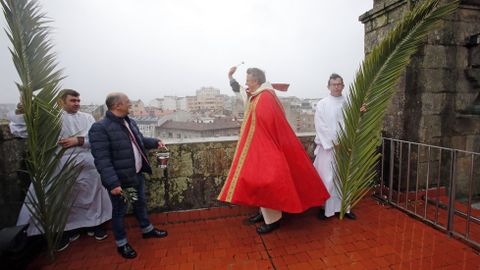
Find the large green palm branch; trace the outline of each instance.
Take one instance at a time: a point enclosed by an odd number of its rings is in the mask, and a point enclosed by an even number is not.
[[[347,210],[356,205],[367,193],[373,184],[376,173],[375,167],[380,155],[376,150],[380,143],[380,134],[385,113],[391,99],[395,92],[395,86],[400,76],[419,46],[423,43],[428,33],[446,16],[454,12],[458,6],[458,1],[453,1],[444,5],[439,4],[440,0],[424,0],[417,4],[397,25],[387,36],[366,58],[362,64],[350,89],[349,101],[343,112],[344,116],[344,126],[338,133],[340,147],[335,152],[335,185],[342,198],[342,204],[340,218],[344,216]],[[359,108],[366,104],[367,111],[362,113]]]
[[[61,130],[61,111],[57,103],[57,96],[62,78],[61,71],[57,67],[51,43],[48,38],[50,29],[45,14],[41,12],[39,4],[33,0],[0,0],[8,26],[7,34],[11,43],[10,52],[20,79],[16,84],[19,91],[24,108],[24,117],[28,134],[26,159],[27,173],[29,174],[34,192],[27,192],[27,206],[39,231],[43,234],[46,240],[50,257],[54,258],[54,251],[64,229],[72,202],[71,191],[75,179],[78,175],[78,170],[70,157],[66,162],[59,162],[65,150],[58,148],[58,141]]]

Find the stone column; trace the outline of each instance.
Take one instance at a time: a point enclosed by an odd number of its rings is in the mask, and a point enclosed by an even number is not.
[[[476,114],[471,105],[475,102],[480,103],[479,71],[480,65],[478,43],[471,42],[477,40],[480,32],[480,0],[463,0],[457,12],[442,21],[440,27],[430,33],[424,44],[413,57],[397,85],[397,92],[392,101],[387,112],[383,128],[385,136],[417,142],[476,152],[480,152],[480,114]],[[406,0],[374,0],[373,9],[360,16],[359,20],[365,25],[365,54],[368,55],[374,48],[409,10],[411,4]],[[456,163],[457,191],[464,195],[468,193],[469,187],[468,180],[470,176],[471,155],[464,155],[458,154]],[[421,166],[426,166],[427,162],[425,152],[419,152],[418,156],[420,160],[418,171],[423,171]],[[436,176],[429,176],[433,179],[440,179],[447,181],[443,174],[448,175],[449,168],[445,168],[440,177]],[[474,172],[474,178],[476,182],[474,194],[479,192],[478,183],[480,172]],[[478,167],[480,161],[477,160],[474,167]],[[433,160],[438,157],[430,157],[431,165]],[[448,166],[442,162],[442,168]],[[422,175],[420,179],[424,179],[426,175]],[[429,168],[437,171],[439,168]]]
[[[384,129],[386,136],[413,141],[478,152],[480,151],[480,116],[466,116],[462,113],[476,98],[480,90],[469,77],[467,70],[471,68],[469,61],[469,50],[467,43],[471,36],[480,33],[480,0],[463,1],[455,14],[443,20],[440,27],[429,35],[425,43],[414,56],[397,86],[398,90],[389,107],[384,124]],[[370,53],[374,46],[379,43],[409,9],[408,0],[374,0],[373,9],[360,16],[360,20],[365,26],[365,54]]]

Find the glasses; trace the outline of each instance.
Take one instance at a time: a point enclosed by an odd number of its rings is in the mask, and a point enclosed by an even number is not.
[[[344,86],[344,84],[342,83],[333,83],[329,85],[333,86]]]

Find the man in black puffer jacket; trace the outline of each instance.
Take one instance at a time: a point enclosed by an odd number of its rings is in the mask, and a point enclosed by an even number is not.
[[[107,111],[104,118],[93,124],[89,132],[91,148],[96,168],[100,174],[104,187],[108,190],[112,204],[112,225],[118,252],[126,259],[136,258],[137,253],[128,243],[124,226],[124,216],[127,211],[127,204],[121,196],[123,189],[132,187],[136,189],[138,199],[133,202],[133,210],[143,233],[143,238],[159,238],[167,236],[167,231],[155,229],[148,219],[144,189],[145,184],[143,174],[152,172],[147,156],[146,149],[163,148],[164,144],[159,139],[143,137],[136,124],[128,115],[131,104],[129,99],[124,93],[110,93],[106,99]]]

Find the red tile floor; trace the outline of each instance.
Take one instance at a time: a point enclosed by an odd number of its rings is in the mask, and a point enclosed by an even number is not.
[[[169,236],[163,239],[142,239],[138,228],[134,227],[128,230],[130,243],[137,251],[139,255],[136,259],[130,260],[123,259],[116,252],[111,231],[109,238],[99,243],[85,235],[72,243],[68,249],[59,253],[54,263],[46,264],[43,256],[30,265],[29,269],[98,269],[102,270],[149,269],[195,270],[202,269],[355,269],[480,269],[480,256],[478,251],[415,219],[396,209],[381,205],[371,198],[366,198],[354,209],[358,217],[356,221],[333,218],[321,221],[316,218],[316,209],[297,215],[286,215],[279,230],[263,236],[256,235],[255,226],[243,223],[246,214],[256,210],[242,207],[231,207],[185,212],[158,214],[152,214],[151,218],[160,228],[168,230]]]

